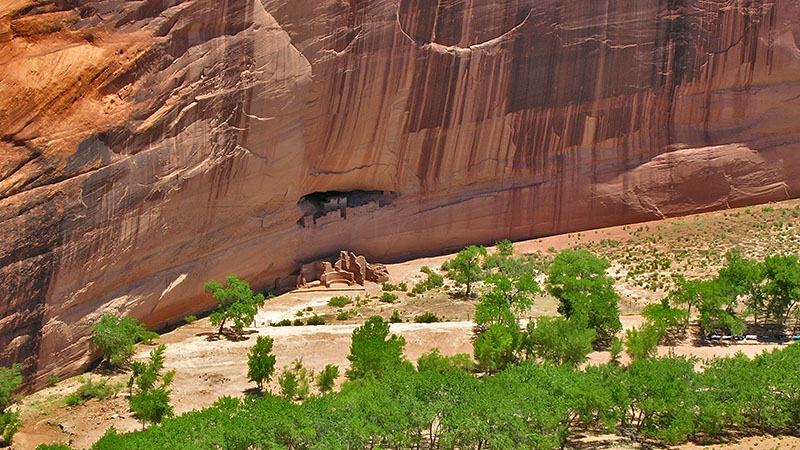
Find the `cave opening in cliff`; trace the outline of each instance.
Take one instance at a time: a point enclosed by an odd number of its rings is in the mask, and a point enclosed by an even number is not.
[[[313,192],[302,197],[298,203],[304,215],[300,222],[304,227],[316,224],[318,219],[346,219],[348,214],[358,214],[359,212],[373,209],[382,208],[390,204],[398,194],[386,191],[351,190],[353,191],[329,191]]]

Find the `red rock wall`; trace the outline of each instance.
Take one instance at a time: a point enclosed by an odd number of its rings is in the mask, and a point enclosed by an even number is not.
[[[798,196],[800,183],[800,6],[792,0],[635,0],[620,2],[589,0],[151,0],[132,2],[109,0],[10,1],[0,8],[0,362],[25,361],[31,383],[85,368],[92,356],[86,339],[92,323],[106,311],[133,315],[155,328],[212,305],[201,289],[203,282],[235,273],[261,289],[296,270],[300,263],[348,249],[376,261],[409,257],[501,238],[517,239]],[[310,226],[303,197],[314,192],[357,190],[390,192],[391,201]]]

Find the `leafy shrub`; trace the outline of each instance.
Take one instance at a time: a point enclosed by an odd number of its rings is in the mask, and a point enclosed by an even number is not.
[[[400,290],[399,287],[387,282],[384,282],[382,285],[382,290],[385,291],[395,291]]]
[[[22,384],[21,364],[17,363],[12,365],[10,368],[4,367],[0,368],[0,447],[5,447],[11,445],[13,436],[22,425],[22,423],[19,418],[19,412],[8,410],[8,408],[14,401],[13,393]]]
[[[390,316],[389,321],[391,323],[399,323],[403,322],[403,321],[398,311],[394,311],[392,315]]]
[[[273,326],[277,327],[284,326],[290,326],[292,325],[292,321],[289,319],[282,319],[282,320],[278,322],[274,322],[270,325]]]
[[[402,282],[398,284],[398,288],[399,290],[404,292],[408,290],[407,284],[404,282]]]
[[[307,325],[315,326],[319,325],[323,325],[325,324],[325,320],[321,317],[315,314],[313,316],[307,319]]]
[[[281,389],[281,393],[284,398],[289,400],[298,399],[302,400],[308,397],[310,389],[310,378],[313,378],[313,373],[311,373],[303,366],[301,361],[295,359],[290,368],[285,368],[278,380],[279,385]]]
[[[355,310],[351,309],[352,310],[343,311],[339,312],[336,317],[337,320],[347,320],[357,315],[357,313]]]
[[[443,277],[428,267],[424,266],[420,269],[422,273],[427,274],[427,278],[423,281],[415,285],[411,292],[411,293],[416,294],[421,294],[429,290],[439,287],[443,286],[444,282]]]
[[[150,332],[138,321],[130,317],[120,318],[110,313],[106,313],[92,326],[93,332],[90,342],[102,352],[104,361],[109,365],[117,367],[127,365],[135,351],[135,343],[142,338],[152,339],[154,333]]]
[[[272,354],[272,350],[274,341],[270,336],[258,336],[256,343],[251,349],[248,359],[248,379],[256,383],[258,387],[259,391],[263,391],[265,384],[268,383],[275,369],[276,356]]]
[[[456,369],[466,371],[470,370],[475,366],[470,355],[462,353],[450,356],[441,355],[439,348],[435,348],[419,357],[417,364],[419,372],[432,372],[443,373],[449,370]]]
[[[59,381],[59,377],[56,375],[52,375],[48,377],[48,386],[52,387],[56,385]]]
[[[299,318],[293,321],[293,325],[296,326],[303,326],[304,324],[304,323],[301,318],[300,320]]]
[[[426,312],[422,314],[415,316],[414,321],[417,323],[430,323],[439,322],[443,320],[436,315],[430,312]]]
[[[353,301],[349,297],[343,296],[336,296],[331,298],[327,301],[328,306],[334,307],[341,308],[351,303]]]
[[[394,294],[389,292],[385,292],[380,296],[380,301],[386,303],[393,303],[397,300],[397,296]]]
[[[332,390],[336,380],[339,376],[339,367],[334,365],[328,364],[324,368],[319,374],[315,380],[320,392],[324,394]]]
[[[197,319],[198,318],[194,315],[188,315],[184,317],[184,321],[188,324],[190,324],[196,321]]]
[[[67,406],[76,406],[85,404],[89,399],[96,398],[99,400],[103,400],[116,393],[114,386],[110,385],[108,379],[103,379],[99,381],[95,382],[79,379],[82,383],[78,388],[78,389],[67,395],[64,400]]]

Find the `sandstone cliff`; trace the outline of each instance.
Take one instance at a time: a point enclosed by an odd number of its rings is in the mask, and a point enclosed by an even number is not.
[[[25,360],[31,383],[86,367],[91,357],[86,339],[92,323],[105,311],[130,314],[154,328],[212,305],[201,284],[234,272],[260,289],[285,279],[303,263],[347,248],[378,262],[503,238],[523,238],[797,196],[800,188],[800,4],[793,0],[260,0],[8,0],[0,6],[0,363]],[[331,199],[347,198],[344,209],[325,210]]]

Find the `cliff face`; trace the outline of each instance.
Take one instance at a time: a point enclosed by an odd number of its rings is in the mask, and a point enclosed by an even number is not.
[[[0,365],[23,360],[34,384],[51,374],[75,372],[89,364],[89,327],[105,311],[130,314],[154,328],[212,305],[201,284],[235,272],[258,288],[288,282],[301,263],[347,248],[376,262],[503,238],[517,239],[797,196],[800,192],[800,7],[794,0],[453,0],[141,0],[13,0],[0,7],[0,349]],[[345,199],[345,209],[325,210],[331,199]]]

